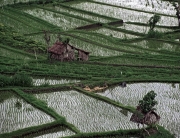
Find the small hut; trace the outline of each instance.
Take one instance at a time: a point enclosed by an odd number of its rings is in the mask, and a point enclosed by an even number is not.
[[[149,126],[154,125],[155,125],[159,122],[160,118],[160,117],[157,113],[152,110],[148,111],[150,112],[144,113],[143,114],[141,107],[139,106],[137,106],[136,111],[137,112],[133,113],[130,119],[130,121],[134,122],[138,124],[138,128],[140,123],[141,124],[142,124],[145,131],[149,134],[149,132],[144,128],[144,124]],[[157,126],[156,127],[157,129]]]
[[[90,52],[85,51],[81,49],[75,47],[67,43],[59,42],[61,41],[56,41],[56,42],[53,46],[48,49],[48,51],[50,54],[50,59],[53,59],[63,61],[71,61],[75,60],[75,50],[79,51],[78,52],[78,55],[77,60],[87,61],[89,58],[89,54]]]
[[[56,42],[53,46],[48,49],[48,51],[50,54],[50,58],[53,59],[63,61],[70,61],[75,60],[75,47],[71,46],[72,45],[67,44],[57,41]]]
[[[87,61],[89,58],[89,52],[79,49],[78,50],[78,60]]]

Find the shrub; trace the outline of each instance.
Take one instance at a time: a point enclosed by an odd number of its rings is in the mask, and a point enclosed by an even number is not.
[[[147,34],[147,37],[150,38],[162,38],[163,37],[163,33],[157,31],[151,30],[149,30]]]
[[[33,82],[32,78],[25,73],[23,72],[19,72],[15,74],[12,79],[11,84],[15,86],[20,86],[24,87],[28,86],[32,86]]]
[[[11,79],[11,78],[0,74],[0,87],[4,87],[10,85]]]
[[[152,110],[154,110],[153,106],[154,107],[157,103],[158,104],[156,100],[155,99],[155,98],[157,94],[153,91],[151,91],[147,93],[143,98],[143,100],[141,100],[140,99],[139,104],[142,109],[143,113],[146,113]]]

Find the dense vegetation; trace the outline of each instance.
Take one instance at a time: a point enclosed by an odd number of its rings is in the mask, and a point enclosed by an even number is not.
[[[29,0],[28,2],[22,1],[15,1],[8,4],[1,2],[0,13],[0,49],[1,53],[0,57],[0,104],[14,96],[17,97],[16,106],[22,109],[22,104],[19,99],[22,99],[37,109],[42,111],[54,119],[52,122],[34,126],[27,127],[4,133],[0,133],[0,137],[10,138],[13,137],[33,137],[43,135],[54,132],[62,131],[68,129],[73,133],[63,137],[70,138],[100,137],[104,138],[117,137],[140,137],[144,134],[142,130],[134,129],[122,130],[118,128],[116,131],[99,132],[82,132],[73,124],[69,123],[65,116],[58,113],[45,101],[38,99],[34,94],[45,93],[50,93],[56,91],[75,90],[82,94],[109,104],[114,107],[122,109],[132,113],[135,112],[135,105],[127,106],[108,98],[83,89],[86,85],[90,88],[107,86],[110,88],[115,86],[119,86],[122,82],[130,83],[141,82],[155,82],[180,83],[180,46],[179,40],[180,36],[180,30],[178,26],[172,25],[168,22],[158,24],[160,18],[170,18],[170,20],[175,20],[176,16],[157,12],[158,16],[157,22],[150,29],[146,19],[142,18],[142,22],[138,21],[141,16],[133,21],[125,20],[124,23],[121,22],[123,18],[119,18],[119,11],[127,12],[132,20],[137,13],[143,12],[147,16],[151,18],[154,12],[138,9],[134,9],[121,5],[112,4],[95,0],[88,1],[84,0],[73,1],[67,0],[48,0],[34,1]],[[62,62],[54,60],[47,60],[47,44],[44,38],[44,31],[48,31],[50,38],[50,45],[52,45],[60,35],[63,40],[68,38],[70,44],[90,52],[90,56],[88,62],[78,61]],[[79,82],[73,83],[52,85],[44,83],[45,84],[36,87],[33,83],[33,78],[62,79],[71,79],[80,80]],[[161,126],[157,126],[161,132],[147,137],[160,138],[166,138],[175,137],[171,133]],[[117,10],[116,16],[112,16],[108,10],[103,13],[99,10],[108,8]],[[85,8],[80,8],[84,4],[89,4],[89,6],[100,6],[99,9]],[[129,12],[135,12],[132,18]],[[153,107],[156,103],[152,103]],[[86,25],[92,25],[89,27]]]

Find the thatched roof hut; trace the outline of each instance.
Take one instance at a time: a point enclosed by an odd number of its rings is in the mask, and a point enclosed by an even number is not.
[[[48,49],[48,51],[50,54],[50,58],[53,59],[59,60],[62,61],[70,61],[75,60],[75,51],[74,53],[75,48],[72,46],[68,44],[67,44],[57,41],[53,46]]]
[[[48,49],[48,51],[50,54],[50,58],[53,59],[59,60],[62,61],[70,61],[75,60],[75,50],[79,51],[78,52],[78,55],[77,60],[87,61],[89,57],[89,54],[90,52],[85,51],[81,49],[75,47],[69,44],[58,41],[56,41],[56,42],[53,46]]]
[[[155,124],[159,122],[160,118],[160,117],[156,112],[152,111],[152,110],[146,113],[143,113],[141,107],[139,106],[138,105],[135,114],[134,112],[130,119],[130,121],[140,124],[141,124],[145,125],[143,124],[150,125]]]
[[[89,58],[89,53],[91,53],[80,49],[78,49],[78,59],[83,61],[87,61]]]

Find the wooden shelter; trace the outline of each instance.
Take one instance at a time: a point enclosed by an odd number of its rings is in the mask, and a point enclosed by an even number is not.
[[[50,54],[50,59],[53,59],[61,61],[71,61],[76,60],[75,54],[75,50],[77,50],[78,54],[77,60],[87,61],[89,57],[89,52],[83,50],[75,47],[69,44],[58,41],[56,41],[54,45],[48,49],[48,51]]]
[[[159,122],[160,118],[160,117],[157,113],[152,110],[148,111],[150,112],[144,113],[143,114],[141,107],[139,106],[137,106],[136,111],[137,112],[133,113],[130,119],[130,121],[137,123],[138,123],[138,128],[140,123],[141,124],[142,124],[144,129],[145,129],[145,130],[148,134],[150,133],[144,128],[144,124],[145,124],[149,126],[154,124],[155,125]]]
[[[89,57],[89,52],[83,51],[85,50],[78,49],[78,60],[87,61]]]

